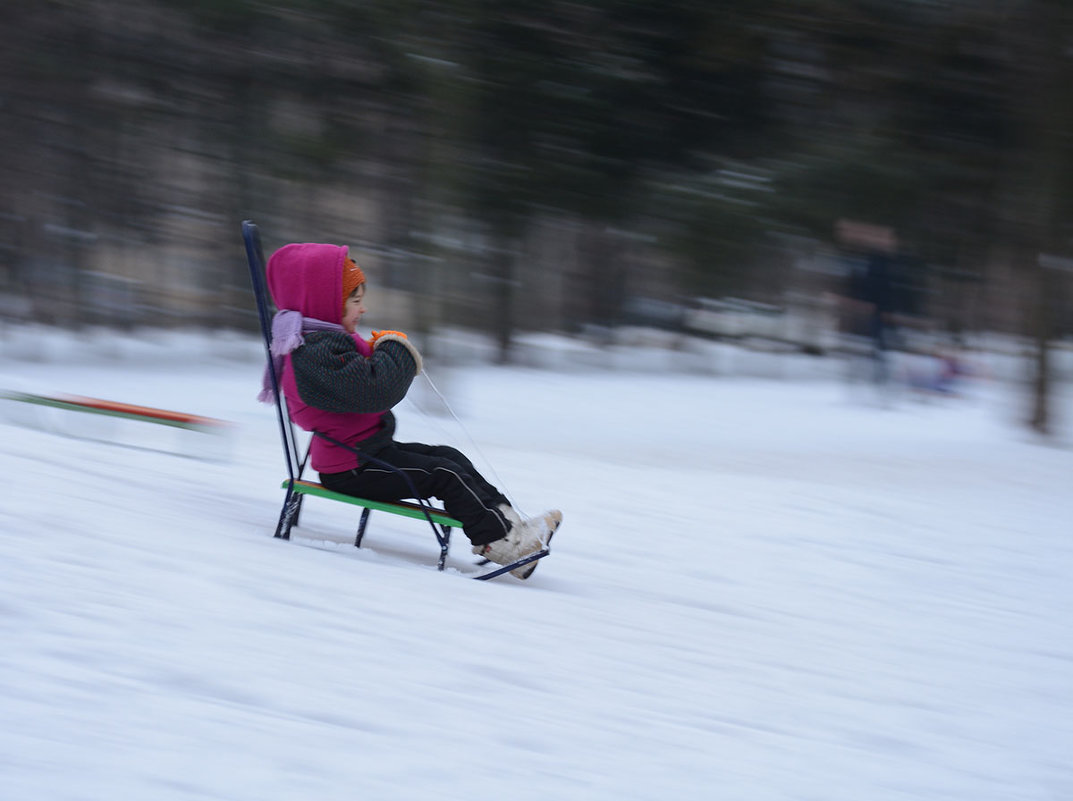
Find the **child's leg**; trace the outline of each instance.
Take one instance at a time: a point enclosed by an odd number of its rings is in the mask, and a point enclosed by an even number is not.
[[[416,454],[446,459],[460,466],[466,475],[472,478],[474,488],[478,490],[488,505],[495,506],[509,503],[507,499],[495,486],[488,482],[467,457],[460,451],[454,447],[443,445],[430,445],[422,443],[393,443],[394,447],[412,454]]]
[[[460,456],[454,449],[435,446],[392,444],[377,452],[377,458],[402,471],[409,481],[395,470],[371,464],[361,470],[321,475],[322,482],[331,490],[375,500],[394,501],[415,497],[411,484],[421,498],[439,498],[444,504],[445,512],[463,523],[464,532],[474,545],[482,545],[503,538],[510,528],[503,515],[496,507],[505,501],[481,476],[469,473],[473,466],[463,457],[459,463],[441,453],[452,452]]]

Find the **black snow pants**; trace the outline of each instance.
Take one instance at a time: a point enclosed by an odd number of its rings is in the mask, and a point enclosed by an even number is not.
[[[414,498],[414,488],[421,499],[436,498],[443,502],[445,512],[462,523],[464,532],[474,545],[482,545],[501,538],[508,532],[509,525],[497,506],[509,503],[505,496],[485,479],[466,456],[452,446],[391,442],[375,452],[375,460],[393,466],[396,471],[368,460],[358,469],[335,473],[319,473],[324,487],[337,492],[379,501],[395,501]],[[398,473],[400,469],[410,481]]]

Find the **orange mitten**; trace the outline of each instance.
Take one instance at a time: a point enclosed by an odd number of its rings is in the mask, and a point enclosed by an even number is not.
[[[375,347],[377,341],[382,337],[389,335],[393,335],[400,338],[405,339],[407,338],[406,334],[398,331],[389,330],[379,331],[371,331],[372,336],[368,341],[369,345]]]
[[[372,337],[369,342],[374,351],[382,342],[397,342],[404,346],[412,356],[416,364],[416,372],[420,373],[423,367],[422,359],[416,347],[410,342],[405,334],[401,332],[389,330],[383,331],[372,331]]]

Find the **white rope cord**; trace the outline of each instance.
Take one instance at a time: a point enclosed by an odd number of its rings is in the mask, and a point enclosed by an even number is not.
[[[524,519],[526,516],[515,502],[513,497],[489,460],[480,448],[466,427],[433,381],[426,367],[421,373],[428,385],[448,412],[469,443],[469,450],[478,456],[480,460],[490,473],[494,484],[503,494],[520,516]],[[425,417],[430,419],[432,415],[426,410],[421,408],[419,404],[410,399],[413,404]]]

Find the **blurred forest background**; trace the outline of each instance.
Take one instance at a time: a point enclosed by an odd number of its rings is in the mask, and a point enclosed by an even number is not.
[[[447,326],[474,328],[494,338],[505,362],[519,330],[607,335],[624,325],[650,325],[705,336],[735,336],[709,321],[728,307],[807,321],[766,336],[787,346],[821,354],[828,345],[811,333],[835,320],[854,264],[881,238],[893,258],[898,316],[915,328],[960,340],[985,331],[1031,343],[1037,378],[1033,425],[1045,430],[1049,354],[1073,333],[1073,125],[1073,5],[1063,0],[632,0],[513,2],[478,0],[43,0],[0,5],[0,316],[9,323],[257,329],[240,236],[243,218],[259,223],[267,252],[291,240],[349,243],[396,327],[428,333]]]

